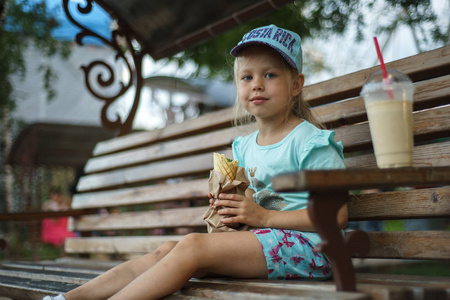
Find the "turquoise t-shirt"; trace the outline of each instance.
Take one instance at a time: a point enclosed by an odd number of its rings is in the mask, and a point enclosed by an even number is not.
[[[232,146],[234,159],[239,161],[239,165],[245,169],[250,182],[249,188],[255,190],[254,201],[266,209],[275,210],[297,210],[307,208],[308,192],[286,193],[274,193],[271,182],[272,177],[281,173],[298,171],[302,170],[333,169],[345,168],[342,143],[334,141],[334,131],[324,130],[319,129],[307,121],[303,121],[295,128],[281,141],[273,145],[261,146],[257,144],[258,130],[245,137],[237,137]],[[305,232],[306,236],[316,244],[321,241],[317,233]]]

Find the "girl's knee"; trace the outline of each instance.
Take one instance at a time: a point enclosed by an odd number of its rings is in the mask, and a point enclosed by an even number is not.
[[[177,242],[167,242],[158,247],[155,251],[146,254],[135,258],[130,260],[126,262],[121,265],[122,266],[120,270],[121,272],[128,271],[130,272],[133,278],[136,278],[144,272],[153,266],[157,263],[169,253],[175,246]]]
[[[149,262],[153,265],[155,263],[159,261],[163,258],[176,246],[177,242],[173,241],[168,241],[170,242],[166,242],[158,247],[156,250],[145,255],[140,258],[138,258],[138,260],[140,259],[144,261]]]
[[[166,242],[157,248],[153,254],[156,256],[163,257],[169,253],[177,244],[179,242],[173,241],[168,241],[170,242]]]
[[[191,247],[198,248],[203,242],[205,238],[205,234],[199,233],[192,233],[185,235],[180,241],[179,243],[178,243],[180,247]]]
[[[184,253],[184,255],[192,255],[190,256],[200,255],[204,250],[206,246],[206,235],[208,234],[196,233],[191,233],[186,235],[185,235],[178,243],[176,247],[179,251]]]

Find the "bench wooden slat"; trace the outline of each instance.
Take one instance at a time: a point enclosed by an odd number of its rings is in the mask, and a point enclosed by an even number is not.
[[[450,142],[442,142],[444,143],[428,144],[414,147],[413,160],[413,165],[417,167],[444,166],[450,165],[450,153],[446,152],[446,149],[450,146]],[[347,168],[376,168],[376,162],[375,157],[373,153],[367,154],[356,157],[349,157],[345,159],[345,164]]]
[[[351,222],[363,218],[375,219],[378,217],[382,217],[394,219],[407,216],[418,217],[438,217],[444,214],[450,213],[450,200],[445,188],[438,188],[434,189],[428,189],[385,193],[361,194],[352,197],[349,203],[350,218]],[[97,192],[86,194],[77,194],[74,200],[78,208],[90,208],[140,204],[156,202],[169,201],[206,197],[208,193],[204,178],[198,180],[185,182],[174,184],[178,187],[173,187],[174,193],[166,193],[167,187],[158,185],[139,188],[133,188],[103,192]],[[409,201],[415,201],[416,205],[409,205]],[[391,207],[387,210],[383,208]],[[372,200],[376,198],[377,202]]]
[[[167,186],[159,185],[108,191],[83,194],[77,194],[74,196],[73,207],[77,209],[101,207],[139,204],[165,201],[189,199],[194,196],[199,198],[206,197],[207,193],[205,179],[200,179],[192,182],[187,182],[177,183],[173,190],[173,194],[166,193]],[[431,165],[438,166],[450,164],[450,152],[448,156],[437,155],[437,153],[441,153],[450,146],[450,142],[419,146],[415,148],[414,161],[416,165],[424,166]],[[350,158],[346,158],[346,164],[348,168],[360,167],[375,167],[375,161],[374,155],[370,154],[364,159],[360,158],[356,159]]]
[[[356,273],[356,279],[359,286],[366,284],[387,288],[385,287],[400,287],[409,288],[413,291],[413,296],[400,298],[401,299],[430,299],[436,300],[438,299],[447,300],[450,283],[449,279],[445,277],[429,276],[419,276],[388,274],[380,274]]]
[[[80,178],[77,188],[79,192],[100,189],[107,187],[111,187],[120,186],[128,184],[132,184],[148,182],[173,177],[191,176],[207,172],[213,168],[212,153],[204,154],[174,159],[169,161],[164,161],[146,164],[110,172],[88,175]],[[222,152],[229,158],[231,154],[231,150]]]
[[[17,278],[20,278],[32,280],[42,280],[55,281],[74,284],[82,284],[91,279],[97,276],[97,274],[76,273],[60,272],[49,271],[45,271],[45,275],[42,274],[42,270],[29,270],[25,271],[11,270],[0,270],[0,276],[13,276]]]
[[[232,139],[243,134],[237,129],[229,128],[221,131],[215,132],[197,137],[188,138],[184,140],[178,140],[171,142],[140,148],[135,151],[130,151],[124,154],[119,154],[103,157],[107,150],[96,153],[94,154],[101,156],[88,161],[85,169],[86,174],[118,167],[128,164],[135,164],[175,156],[193,151],[201,151],[201,149],[215,148],[231,144]],[[361,97],[357,97],[346,101],[343,103],[334,103],[313,108],[313,111],[318,114],[323,122],[328,123],[334,123],[344,119],[348,120],[354,118],[365,120],[365,110],[363,101]],[[415,97],[415,104],[422,104],[427,101],[441,98],[450,93],[450,76],[442,77],[424,81],[416,84],[417,90]],[[139,139],[143,143],[151,144],[157,141],[156,137],[148,137],[148,133],[136,135],[135,139]],[[229,113],[229,109],[223,111],[224,116]],[[158,136],[160,139],[164,140],[165,136]],[[244,133],[251,132],[248,128]],[[115,152],[121,149],[115,149]]]
[[[2,262],[0,265],[3,271],[9,270],[28,271],[30,270],[35,271],[39,271],[43,273],[47,271],[51,271],[56,272],[68,274],[74,274],[78,273],[83,274],[89,274],[98,275],[102,273],[112,267],[106,268],[102,267],[101,269],[95,269],[97,270],[82,268],[78,268],[73,265],[68,266],[67,264],[58,264],[53,261],[47,261],[43,262],[39,261],[39,262],[30,263],[24,262]],[[92,262],[90,262],[90,266],[92,266]]]
[[[228,127],[231,121],[232,109],[227,109],[222,111],[211,113],[193,120],[186,121],[181,124],[175,124],[165,128],[148,132],[136,133],[98,143],[94,151],[94,157],[127,149],[135,148],[139,146],[151,144],[152,142],[165,140],[177,137],[181,135],[192,134],[220,128]],[[314,106],[318,104],[329,103],[338,99],[344,99],[348,97],[355,97],[359,95],[359,91],[363,83],[370,73],[380,70],[378,66],[366,70],[357,72],[337,78],[304,87],[304,98]],[[441,48],[386,64],[390,68],[396,68],[413,77],[414,81],[423,80],[422,78],[426,78],[437,77],[436,74],[449,75],[448,70],[450,66],[450,59],[448,54],[450,50],[448,47]],[[426,66],[421,62],[427,61]],[[431,72],[435,76],[429,76]],[[350,95],[346,94],[350,91]]]
[[[210,149],[218,149],[231,146],[231,143],[236,136],[245,134],[254,130],[255,125],[249,125],[241,129],[233,128],[229,128],[210,133],[200,135],[179,140],[172,141],[128,151],[124,153],[117,153],[93,158],[88,161],[85,168],[85,173],[90,173],[99,172],[120,167],[139,164],[202,151]],[[450,106],[446,109],[441,109],[428,110],[414,114],[415,130],[421,135],[450,130],[450,126],[447,117],[450,113]],[[329,109],[324,106],[316,107],[321,110],[320,112],[321,119],[327,122],[333,118],[340,119],[344,115],[360,116],[365,115],[365,109],[361,98],[356,99],[347,101],[348,105],[341,105],[339,111],[333,104]],[[340,133],[345,129],[337,129],[337,139],[341,139],[346,147],[352,147],[370,143],[370,136],[367,122],[366,124],[359,127],[354,127],[356,132],[352,132],[342,137]],[[444,96],[443,89],[448,94],[450,93],[450,76],[445,76],[446,80],[435,83],[440,85],[444,84],[449,86],[440,90]],[[424,120],[430,119],[430,114],[434,114],[434,120],[438,121],[428,128],[429,123]],[[418,94],[422,99],[428,96]],[[435,100],[437,96],[430,92]],[[326,110],[333,116],[327,116]],[[350,107],[354,107],[353,111]]]
[[[348,209],[350,217],[348,221],[369,220],[405,219],[418,218],[423,218],[442,217],[450,214],[450,191],[448,187],[440,187],[442,188],[417,189],[406,191],[398,191],[378,193],[352,195],[348,204]]]
[[[446,231],[406,231],[400,232],[368,232],[371,247],[367,257],[378,258],[392,258],[413,259],[446,260],[450,259],[450,232]],[[361,257],[356,254],[355,257]]]
[[[205,198],[208,196],[208,187],[205,179],[197,179],[199,180],[194,180],[164,185],[162,184],[106,191],[78,194],[74,194],[72,208],[76,207],[80,209],[85,208],[91,208],[110,207],[154,203]],[[167,188],[170,188],[171,192],[167,193]]]
[[[109,254],[122,253],[140,253],[138,254],[148,253],[155,250],[164,243],[170,241],[179,241],[183,236],[171,235],[173,236],[126,236],[122,237],[118,236],[110,237],[102,237],[70,238],[66,239],[65,246],[65,251],[68,253],[105,253]]]
[[[173,124],[164,128],[152,131],[135,133],[101,142],[97,144],[93,152],[94,157],[127,149],[137,148],[136,147],[150,144],[156,141],[162,141],[182,136],[190,135],[207,131],[211,131],[220,128],[229,127],[231,121],[232,109],[228,108],[220,111],[213,112],[195,119],[186,121],[180,124]]]
[[[425,276],[409,275],[401,274],[403,275],[391,274],[380,274],[360,273],[356,273],[358,282],[375,284],[392,285],[400,286],[421,287],[436,288],[450,291],[450,277],[434,276]]]
[[[211,153],[203,155],[195,156],[191,158],[186,158],[174,159],[169,162],[157,162],[139,166],[134,168],[130,168],[130,171],[111,172],[107,174],[97,174],[81,178],[78,188],[80,192],[89,190],[98,189],[109,186],[114,186],[138,182],[149,181],[174,176],[183,176],[187,175],[191,172],[197,174],[201,172],[205,172],[212,168],[212,164],[206,164],[211,161],[211,157],[206,157]],[[414,135],[420,137],[429,134],[433,136],[441,133],[450,131],[450,122],[448,122],[448,115],[450,115],[450,104],[444,107],[415,112],[413,117],[414,123]],[[360,148],[364,146],[368,147],[371,143],[369,126],[367,122],[359,124],[336,129],[336,140],[342,141],[345,149]],[[119,164],[130,164],[126,161]],[[433,123],[428,122],[432,118]],[[231,156],[229,151],[227,156]]]
[[[69,272],[98,274],[99,272],[103,272],[116,266],[121,263],[116,260],[93,259],[89,258],[82,258],[65,256],[65,257],[54,260],[49,260],[34,262],[15,262],[16,265],[19,264],[22,265],[22,268],[29,268],[30,264],[40,267],[44,271],[48,269],[54,270],[63,271],[67,270]],[[11,264],[11,262],[6,262],[8,268]],[[1,265],[5,265],[5,262],[2,262]],[[80,269],[84,271],[80,272]],[[17,266],[14,268],[18,268]]]
[[[358,96],[339,102],[334,102],[329,104],[313,107],[312,110],[319,118],[331,128],[361,121],[366,121],[367,119],[363,98]],[[432,107],[441,99],[447,98],[450,93],[450,75],[435,78],[415,83],[416,90],[414,97],[414,104],[415,108]]]
[[[377,66],[350,74],[304,87],[304,97],[306,101],[310,102],[311,106],[315,106],[320,104],[329,103],[341,99],[358,96],[362,85],[370,74],[381,69]],[[425,79],[443,75],[448,75],[450,66],[450,47],[444,47],[438,49],[419,54],[414,56],[392,62],[386,64],[386,68],[394,68],[399,70],[410,76],[414,82]],[[426,61],[426,65],[422,62]]]
[[[423,280],[421,282],[411,276],[405,276],[412,281],[402,279],[402,276],[396,275],[388,275],[392,282],[401,282],[405,285],[400,286],[392,284],[388,285],[383,284],[377,274],[357,274],[358,288],[357,292],[370,295],[371,299],[382,300],[407,299],[421,299],[446,300],[445,285],[436,281],[441,279],[446,280],[446,278],[438,277],[431,277],[426,281],[427,277],[421,276],[415,276]],[[219,279],[209,278],[199,280],[193,279],[184,287],[195,288],[206,288],[212,284],[220,284],[229,286],[232,290],[238,286],[251,287],[257,289],[261,287],[266,288],[280,288],[280,281],[272,280],[263,280]],[[289,280],[282,283],[283,288],[289,289],[310,290],[333,291],[335,288],[330,281],[315,281],[315,282],[300,280]],[[361,281],[358,275],[363,275]],[[411,282],[415,283],[412,286]],[[281,295],[278,299],[282,298]]]
[[[243,284],[239,284],[236,280],[204,280],[206,281],[191,280],[179,291],[183,294],[193,296],[204,296],[210,299],[230,299],[230,293],[234,295],[237,299],[249,300],[256,299],[265,299],[269,300],[284,299],[290,300],[299,299],[337,299],[365,300],[372,299],[370,295],[358,292],[351,293],[347,292],[337,293],[331,289],[307,288],[307,284],[303,285],[288,284],[264,286],[264,285],[247,281]]]
[[[187,153],[191,151],[197,152],[203,149],[214,148],[220,147],[231,144],[231,142],[236,136],[241,134],[238,129],[229,128],[220,131],[175,141],[137,149],[134,151],[129,151],[124,154],[119,154],[107,156],[102,156],[90,160],[86,165],[85,172],[90,173],[113,168],[128,164],[130,165],[169,157]],[[362,98],[358,97],[341,103],[334,103],[313,108],[313,110],[319,114],[321,119],[327,123],[349,118],[365,116],[365,110]],[[417,88],[415,103],[422,103],[428,100],[444,97],[450,93],[450,76],[443,76],[445,77],[424,81],[416,84]],[[244,132],[250,132],[249,129]]]
[[[201,216],[207,209],[207,207],[183,207],[181,208],[174,208],[161,210],[134,212],[115,213],[95,215],[88,215],[79,218],[75,224],[69,228],[72,231],[94,231],[115,230],[138,229],[159,228],[182,227],[204,227],[205,223]]]
[[[46,274],[41,274],[41,278],[39,279],[17,278],[13,276],[0,276],[0,295],[6,296],[9,299],[25,300],[34,299],[42,299],[44,296],[51,295],[55,296],[60,293],[64,293],[79,286],[80,284],[61,282],[57,280],[53,280],[52,278],[47,278]],[[200,297],[193,297],[177,294],[175,294],[164,298],[168,300],[191,300],[195,299],[198,300],[207,299]]]
[[[280,287],[271,287],[269,288],[251,284],[243,285],[236,285],[235,281],[223,282],[203,282],[196,280],[192,280],[185,285],[177,294],[166,297],[163,299],[178,299],[182,300],[205,299],[224,299],[231,288],[237,287],[235,295],[241,300],[252,299],[290,299],[331,299],[364,300],[372,299],[369,295],[362,293],[357,293],[343,292],[336,295],[335,291],[331,287],[324,291],[319,291],[316,289],[303,289],[297,285],[290,285],[284,288]],[[3,287],[6,286],[3,295],[15,298],[13,299],[41,299],[44,295],[53,294],[55,290],[62,293],[74,288],[80,284],[72,284],[56,281],[42,273],[42,280],[13,280],[14,277],[1,277],[0,292],[2,292]],[[51,285],[52,289],[50,293],[43,287]]]
[[[371,299],[383,300],[406,299],[412,298],[412,293],[410,289],[406,289],[402,287],[388,287],[378,284],[369,284],[364,284],[358,285],[358,292],[367,294],[371,296]],[[195,279],[191,280],[189,286],[193,283],[207,285],[213,283],[217,283],[226,284],[232,287],[239,286],[250,286],[256,288],[264,287],[265,288],[280,288],[280,282],[275,280],[255,280],[223,279],[208,278],[208,279],[197,280]],[[287,281],[283,281],[283,287],[291,289],[311,290],[332,291],[335,289],[334,285],[329,281],[317,281],[313,282],[301,280],[291,280]]]
[[[241,129],[247,133],[253,132],[250,128],[254,128],[253,124],[242,129],[233,128],[229,128],[209,133],[194,136],[149,146],[125,152],[114,153],[109,155],[91,158],[86,164],[85,169],[86,174],[127,166],[145,163],[153,161],[171,158],[183,155],[189,155],[211,150],[219,151],[227,147],[231,147],[231,143],[238,135],[242,135]]]
[[[427,135],[433,137],[442,134],[448,133],[450,130],[450,123],[447,118],[450,114],[450,105],[444,107],[429,109],[413,113],[413,132],[415,141],[419,140]],[[345,152],[363,149],[367,149],[371,144],[371,139],[369,125],[368,121],[354,125],[336,128],[335,131],[336,133],[335,140],[343,142]],[[433,123],[429,122],[432,118]]]
[[[440,291],[440,294],[434,294],[432,300],[443,299],[447,299],[444,297],[437,298],[436,295],[439,296],[445,295],[445,280],[450,280],[445,278],[439,278],[439,282],[435,277],[427,277],[407,276],[407,280],[403,276],[393,275],[388,275],[391,286],[386,286],[378,274],[357,274],[358,286],[358,292],[368,294],[375,299],[403,299],[412,297],[411,291],[417,291],[418,295],[426,294],[430,296],[430,291]],[[232,289],[238,287],[237,291],[241,291],[241,289],[248,289],[247,292],[252,291],[260,291],[261,287],[278,290],[280,287],[280,281],[225,279],[193,279],[182,288],[181,294],[193,295],[193,290],[202,290],[211,288],[211,284],[216,285],[220,285],[219,290]],[[58,269],[53,262],[49,265],[45,263],[7,264],[11,267],[10,274],[14,274],[14,267],[20,269],[40,270],[41,274],[39,284],[44,280],[60,283],[71,279],[64,275],[66,273],[82,271],[83,269],[62,268],[62,278],[56,278],[52,275],[48,276],[45,272],[46,269]],[[335,288],[332,281],[309,282],[307,281],[288,281],[283,283],[283,288],[290,290],[319,290],[329,292],[333,292]],[[409,290],[404,287],[397,287],[399,281],[404,285],[414,287],[414,290]],[[16,279],[16,284],[21,285],[20,279]],[[92,274],[101,274],[98,271]],[[26,275],[22,278],[31,278]],[[90,272],[90,270],[83,270]]]
[[[450,77],[449,71],[447,71],[448,75],[443,76],[417,82],[414,84],[416,89],[414,95],[414,109],[417,110],[417,107],[430,107],[440,105],[444,105],[445,103],[449,103],[448,97],[450,90]]]
[[[208,296],[209,299],[228,297],[228,292],[233,291],[239,295],[239,299],[295,299],[315,299],[319,297],[321,299],[372,299],[383,300],[406,299],[412,298],[412,292],[417,291],[417,297],[424,295],[430,296],[429,287],[432,283],[428,284],[430,278],[421,278],[425,281],[419,281],[413,278],[408,278],[410,281],[403,279],[395,275],[389,275],[391,286],[384,284],[376,274],[358,274],[358,293],[346,293],[342,292],[337,294],[334,291],[334,286],[331,281],[318,282],[296,281],[288,281],[282,284],[278,281],[216,279],[199,280],[195,279],[190,280],[175,297],[171,296],[167,299],[207,299],[200,296]],[[13,297],[17,299],[35,299],[42,298],[47,293],[41,288],[52,281],[52,286],[59,285],[59,292],[64,292],[79,285],[64,284],[60,282],[47,280],[46,275],[42,274],[44,280],[33,281],[21,280],[17,280],[13,281],[12,277],[8,277],[11,284],[6,291],[6,296]],[[417,284],[408,290],[407,288],[395,286],[395,282],[402,282],[403,285],[411,285],[412,282]],[[445,296],[444,289],[438,285],[435,290],[439,287],[440,294],[437,293],[433,296]],[[8,280],[8,279],[0,281],[0,292]],[[437,300],[446,299],[445,297],[435,297],[430,299]],[[211,292],[212,288],[218,292]],[[13,290],[15,285],[17,290]]]
[[[79,286],[78,284],[65,283],[49,280],[37,279],[33,280],[27,279],[19,279],[13,276],[0,276],[0,295],[13,299],[21,299],[25,300],[32,299],[41,299],[47,295],[55,295],[58,293],[63,293]]]

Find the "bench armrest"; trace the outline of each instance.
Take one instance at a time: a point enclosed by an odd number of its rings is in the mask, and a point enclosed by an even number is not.
[[[323,242],[316,246],[316,250],[325,253],[331,262],[336,287],[337,291],[356,291],[356,283],[353,265],[351,260],[353,253],[358,252],[364,256],[369,251],[370,245],[367,233],[358,230],[346,233],[344,238],[340,233],[336,218],[339,210],[348,200],[348,190],[380,188],[381,189],[400,187],[437,186],[450,184],[450,167],[428,167],[424,168],[372,169],[313,170],[282,174],[272,177],[273,189],[278,192],[309,191],[308,204],[308,213],[315,228]]]
[[[281,174],[273,177],[272,182],[274,190],[286,192],[293,191],[318,191],[347,190],[368,189],[379,188],[383,189],[408,186],[412,187],[450,185],[450,167],[445,167],[423,167],[383,169],[374,168],[364,169],[321,170],[315,170]]]

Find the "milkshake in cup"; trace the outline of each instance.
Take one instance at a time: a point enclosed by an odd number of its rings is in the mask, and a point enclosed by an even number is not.
[[[378,168],[384,168],[405,167],[412,166],[413,148],[412,117],[414,86],[408,76],[398,70],[392,69],[387,69],[387,78],[383,75],[381,70],[370,75],[363,86],[361,93],[363,97],[368,117],[370,130]]]

